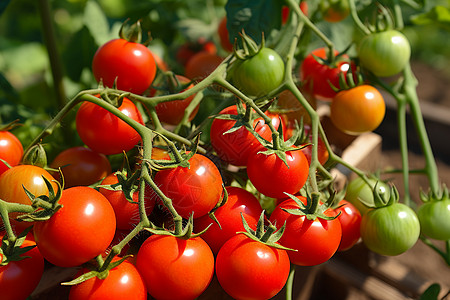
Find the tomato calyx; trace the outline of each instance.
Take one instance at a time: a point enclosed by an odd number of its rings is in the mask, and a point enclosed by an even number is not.
[[[265,222],[265,214],[264,210],[261,214],[256,226],[256,230],[251,229],[244,217],[242,212],[240,213],[242,221],[245,231],[236,232],[239,234],[243,234],[247,237],[255,241],[260,242],[268,246],[278,249],[294,251],[298,251],[293,249],[285,247],[277,243],[281,238],[285,230],[286,225],[284,223],[281,228],[277,229],[277,227],[269,221],[267,220],[268,224],[266,227]]]
[[[0,254],[2,258],[0,262],[0,266],[4,266],[11,262],[15,261],[19,261],[29,257],[25,255],[28,251],[36,247],[36,245],[21,247],[25,241],[27,237],[27,235],[33,227],[30,226],[23,231],[17,236],[12,238],[6,234],[3,236],[1,245],[0,250]]]
[[[193,232],[194,223],[193,225],[193,216],[192,213],[184,226],[175,226],[175,230],[169,230],[165,228],[159,227],[152,224],[150,226],[143,229],[153,234],[160,235],[167,235],[186,240],[200,236],[213,224],[208,225],[203,231],[196,233]]]
[[[445,201],[449,199],[450,199],[448,188],[443,183],[439,191],[435,192],[433,192],[430,188],[427,194],[422,190],[420,190],[420,198],[423,203],[433,202],[440,201]]]
[[[1,124],[0,122],[0,131],[8,131],[12,130],[17,127],[23,125],[18,122],[21,120],[17,119],[11,122],[6,124]]]
[[[32,165],[37,166],[43,168],[47,166],[47,156],[44,148],[41,143],[39,143],[26,150],[25,152],[22,159],[22,164]]]
[[[378,183],[377,181],[374,186],[373,190],[374,208],[380,208],[385,207],[398,203],[399,199],[399,193],[396,187],[393,185],[390,186],[390,195],[388,199],[384,198],[382,192],[381,194],[377,187]]]
[[[237,45],[234,46],[235,50],[234,49],[234,54],[237,58],[241,60],[245,60],[250,58],[256,55],[265,47],[265,43],[264,34],[262,34],[262,38],[261,43],[259,46],[250,36],[246,35],[244,30],[242,30],[242,32],[238,34],[241,36],[242,42],[242,48],[237,47]]]
[[[289,209],[281,208],[290,214],[298,216],[305,216],[307,220],[313,221],[318,218],[326,220],[333,220],[337,218],[339,214],[332,216],[325,214],[326,211],[330,209],[335,201],[335,194],[333,193],[328,199],[325,203],[320,204],[320,198],[321,194],[317,192],[310,193],[306,193],[306,205],[297,197],[291,194],[285,193],[290,198],[295,201],[299,208]]]
[[[122,24],[120,29],[119,32],[119,37],[129,42],[137,43],[141,43],[142,39],[142,29],[141,24],[139,19],[128,28],[127,32],[124,32],[125,25],[128,23],[129,19],[126,19]],[[150,40],[148,40],[142,43],[142,44],[146,46],[149,44]]]

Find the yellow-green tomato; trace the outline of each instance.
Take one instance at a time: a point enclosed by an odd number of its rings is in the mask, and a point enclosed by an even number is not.
[[[362,178],[358,177],[349,182],[347,187],[345,199],[351,203],[359,210],[362,215],[366,213],[370,208],[375,206],[374,202],[373,193],[372,187],[376,184],[378,192],[382,195],[382,199],[383,199],[387,202],[390,196],[390,186],[382,181],[378,181],[373,178],[369,178],[370,187]]]
[[[450,198],[446,198],[438,201],[433,201],[427,202],[420,206],[417,213],[421,226],[421,230],[424,235],[430,238],[438,240],[450,240]]]

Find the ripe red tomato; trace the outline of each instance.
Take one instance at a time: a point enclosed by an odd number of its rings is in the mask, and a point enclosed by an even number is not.
[[[81,146],[66,149],[61,152],[55,157],[49,167],[56,169],[60,167],[64,177],[64,188],[67,188],[75,186],[87,186],[98,182],[111,173],[111,166],[107,157],[103,154],[96,152],[89,148]],[[61,182],[59,173],[56,172],[51,174]]]
[[[177,238],[173,236],[163,235],[153,235],[146,239],[140,248],[136,260],[136,265],[145,282],[149,294],[156,299],[165,300],[179,299],[182,300],[194,299],[203,293],[211,281],[214,271],[214,256],[206,242],[199,237],[187,239]]]
[[[0,280],[1,300],[23,300],[27,299],[37,286],[41,279],[44,269],[44,260],[37,247],[34,248],[21,255],[24,259],[17,261],[12,261],[5,265],[0,267]],[[26,239],[20,248],[37,245],[34,241],[33,241]]]
[[[102,81],[105,86],[112,87],[117,77],[117,89],[127,91],[136,94],[142,94],[148,88],[149,88],[155,77],[157,68],[153,55],[149,48],[141,44],[128,41],[124,39],[114,39],[101,46],[95,53],[92,64],[92,69],[94,76],[98,82]]]
[[[104,279],[100,279],[95,277],[73,286],[70,289],[68,300],[100,300],[104,299],[115,300],[126,299],[147,300],[147,290],[142,277],[135,266],[131,263],[127,261],[124,261],[116,267],[109,270],[108,276]],[[91,270],[87,269],[88,268],[84,268],[77,273],[77,277]]]
[[[269,155],[258,153],[250,156],[247,165],[247,174],[249,179],[258,191],[269,197],[281,199],[287,196],[283,193],[295,194],[303,187],[308,177],[309,169],[309,165],[305,155],[299,150],[294,151],[286,151],[286,159],[288,166],[274,153]]]
[[[165,195],[171,199],[174,207],[182,217],[187,218],[192,214],[194,218],[198,218],[206,214],[213,209],[221,198],[223,189],[222,186],[222,179],[219,170],[211,160],[205,156],[196,153],[193,157],[189,159],[190,168],[179,166],[175,168],[161,170],[156,173],[154,181]]]
[[[194,42],[187,42],[183,44],[177,49],[176,54],[176,58],[177,62],[183,66],[186,66],[187,62],[196,54],[203,51],[213,54],[217,54],[217,49],[214,42],[203,39],[205,38],[201,38]]]
[[[116,218],[116,225],[117,229],[122,230],[132,229],[138,224],[140,220],[139,215],[139,207],[137,202],[139,201],[139,192],[137,191],[133,193],[133,201],[136,203],[132,203],[127,200],[122,190],[112,190],[105,188],[99,188],[99,192],[107,198],[111,205],[114,210]],[[155,205],[154,199],[151,199],[152,192],[151,187],[147,185],[145,196],[145,204],[147,216],[151,213]],[[113,185],[118,183],[118,178],[114,173],[108,175],[101,183],[101,185]]]
[[[288,6],[283,6],[282,9],[282,24],[285,24],[287,21],[289,16],[290,10]],[[302,0],[299,5],[301,10],[302,11],[304,15],[308,16],[309,11],[308,9],[308,5],[306,1]]]
[[[0,159],[5,160],[11,167],[15,166],[19,164],[22,158],[24,150],[22,145],[19,139],[12,133],[8,131],[0,131]],[[8,168],[4,162],[0,161],[0,175],[5,172]]]
[[[270,217],[270,222],[278,226],[286,224],[285,232],[279,241],[280,245],[299,251],[288,251],[291,263],[302,266],[311,266],[320,264],[328,260],[334,255],[338,248],[341,240],[342,232],[341,226],[338,219],[330,220],[323,219],[319,217],[314,220],[310,220],[303,216],[294,215],[287,212],[283,209],[298,209],[299,205],[293,200],[289,198],[283,201],[275,208]],[[324,213],[328,216],[332,216],[336,213],[330,209]],[[306,198],[301,195],[296,197],[306,204]]]
[[[137,132],[129,125],[122,120],[106,110],[99,106],[90,102],[84,102],[77,111],[76,118],[76,129],[82,141],[90,148],[95,151],[106,155],[117,154],[130,150],[140,142],[141,138]],[[143,124],[142,116],[134,103],[125,97],[122,104],[118,109],[127,116],[142,124]]]
[[[158,117],[160,121],[172,125],[176,125],[180,123],[185,113],[185,111],[188,106],[192,101],[195,96],[195,94],[182,100],[177,100],[159,103],[155,107]],[[179,83],[180,87],[189,83],[191,80],[185,77],[180,75],[175,75]],[[192,121],[192,120],[196,115],[198,111],[200,106],[198,104],[188,117],[188,121]],[[184,89],[175,92],[182,92],[193,87],[195,85],[191,84]],[[156,92],[153,96],[158,96],[162,94],[157,92]],[[167,92],[172,93],[170,90]]]
[[[235,235],[240,231],[245,231],[241,217],[241,212],[250,227],[255,230],[256,229],[256,225],[263,210],[257,198],[251,192],[239,187],[227,186],[228,198],[226,203],[215,211],[214,214],[217,219],[220,223],[220,226],[215,222],[208,215],[195,219],[194,224],[194,228],[195,232],[200,232],[212,224],[201,236],[208,244],[211,248],[214,254],[217,254],[221,246],[229,239]]]
[[[262,147],[258,140],[244,127],[242,127],[235,131],[224,134],[234,126],[235,121],[216,118],[211,124],[210,137],[211,144],[218,156],[225,162],[238,166],[245,166],[247,163],[248,157]],[[263,138],[269,141],[272,141],[272,133],[268,125],[264,124],[263,118],[257,118],[253,123],[255,131]],[[237,109],[235,104],[222,110],[219,114],[226,115],[237,115]],[[273,114],[272,123],[277,130],[280,123],[280,119],[277,114]]]
[[[62,206],[51,218],[45,221],[36,222],[34,226],[34,233],[35,239],[40,251],[46,260],[57,266],[66,267],[71,267],[78,266],[92,259],[105,251],[110,244],[114,236],[116,228],[116,221],[114,211],[108,200],[99,192],[92,188],[83,186],[79,186],[63,190],[62,195],[59,202]]]
[[[217,54],[212,53],[205,51],[201,51],[190,58],[185,67],[185,76],[190,79],[200,81],[206,77],[216,69],[223,60],[223,58]]]
[[[341,200],[339,204],[339,208],[335,209],[337,215],[340,212],[338,219],[340,221],[342,229],[342,237],[341,241],[339,245],[338,251],[345,251],[353,247],[357,243],[360,238],[360,234],[361,214],[355,206],[349,202],[345,200]]]
[[[340,91],[334,98],[330,106],[330,119],[337,128],[346,133],[355,135],[375,130],[380,125],[383,120],[385,115],[386,107],[383,97],[375,87],[368,85],[360,85],[350,89]]]
[[[235,299],[270,299],[280,292],[287,280],[290,270],[290,264],[289,257],[285,250],[274,248],[252,239],[242,234],[238,234],[227,241],[220,249],[216,259],[216,274],[219,282],[225,292]]]
[[[225,15],[221,20],[218,26],[218,32],[220,43],[223,49],[228,52],[232,52],[233,50],[233,43],[230,41],[227,26],[227,19]]]
[[[348,0],[324,0],[326,1],[321,1],[319,7],[322,14],[324,20],[328,22],[334,23],[339,22],[346,18],[350,13],[350,9]]]
[[[1,199],[7,202],[31,205],[31,201],[24,191],[24,187],[35,196],[48,195],[48,189],[42,177],[44,177],[51,182],[54,191],[57,191],[57,185],[54,181],[54,177],[44,169],[40,167],[29,165],[18,165],[9,169],[0,176],[0,199]],[[32,222],[19,222],[14,220],[20,213],[9,213],[11,224],[16,230],[16,232],[21,232],[26,228],[32,225]]]
[[[337,61],[335,66],[323,64],[317,60],[314,56],[325,59],[327,59],[327,55],[326,48],[318,48],[306,56],[301,65],[299,71],[300,78],[303,84],[304,89],[311,95],[319,100],[326,101],[331,101],[337,93],[335,92],[329,83],[338,88],[340,87],[339,80],[341,71],[345,75],[351,66],[348,55],[342,55]],[[339,55],[339,51],[335,51],[335,55]]]

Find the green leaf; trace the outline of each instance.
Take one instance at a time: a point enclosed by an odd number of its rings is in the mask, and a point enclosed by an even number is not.
[[[84,24],[88,29],[95,41],[97,45],[102,45],[110,40],[110,30],[107,19],[102,9],[98,3],[94,1],[87,1],[84,14]]]
[[[411,19],[412,22],[417,25],[426,25],[431,24],[439,26],[445,29],[450,31],[450,8],[443,6],[436,5],[429,11],[425,13],[414,16]]]
[[[432,284],[431,284],[420,297],[419,300],[437,300],[441,289],[440,285],[436,283]]]
[[[262,40],[262,34],[267,37],[269,36],[272,30],[281,28],[281,12],[282,2],[275,0],[262,0],[258,1],[252,0],[229,0],[225,7],[227,14],[227,27],[230,40],[233,44],[236,38],[239,42],[239,34],[244,30],[246,34],[250,36],[257,44],[260,44]]]

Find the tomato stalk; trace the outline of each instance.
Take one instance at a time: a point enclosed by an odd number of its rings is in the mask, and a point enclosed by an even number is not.
[[[8,240],[13,241],[15,241],[16,237],[16,236],[12,228],[9,217],[9,213],[15,212],[26,213],[32,213],[35,209],[30,205],[23,204],[17,203],[6,202],[6,201],[0,199],[0,216],[3,221],[3,225],[8,236]]]

